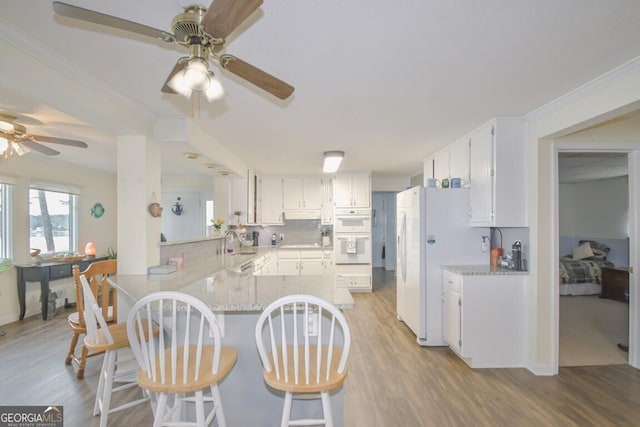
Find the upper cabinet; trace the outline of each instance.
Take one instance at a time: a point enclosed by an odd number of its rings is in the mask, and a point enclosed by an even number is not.
[[[292,210],[315,210],[319,212],[322,206],[323,194],[322,179],[319,177],[283,177],[283,205],[285,211]]]
[[[423,161],[424,165],[423,169],[424,175],[424,184],[426,187],[428,178],[436,178],[441,186],[442,179],[460,178],[463,186],[467,186],[470,180],[469,171],[469,146],[470,144],[468,135],[450,144],[427,158]]]
[[[427,179],[429,178],[433,178],[435,177],[434,172],[434,159],[435,155],[432,155],[423,160],[423,168],[424,186],[427,186]]]
[[[367,173],[346,173],[342,174],[337,174],[334,178],[334,203],[336,208],[367,208],[371,206],[371,192],[370,175]]]
[[[450,177],[450,156],[449,147],[445,147],[445,149],[438,151],[434,156],[433,168],[434,172],[434,177],[441,181]]]
[[[449,170],[450,178],[460,178],[462,186],[468,186],[470,179],[470,136],[466,136],[449,145]]]
[[[322,183],[323,197],[321,215],[321,224],[325,225],[329,225],[333,224],[333,180],[329,178],[323,178]]]
[[[283,191],[283,182],[282,177],[262,177],[260,180],[260,208],[261,215],[260,222],[263,224],[284,224]]]
[[[524,121],[518,118],[497,118],[490,121],[471,133],[470,138],[469,154],[470,184],[470,202],[469,221],[471,226],[496,227],[519,227],[526,226],[525,146]]]

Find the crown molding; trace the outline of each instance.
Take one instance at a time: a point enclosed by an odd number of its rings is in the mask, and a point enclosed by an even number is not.
[[[525,121],[533,121],[542,116],[556,112],[580,99],[593,94],[614,83],[623,79],[629,75],[640,70],[640,57],[637,57],[613,69],[598,77],[551,101],[524,115]]]

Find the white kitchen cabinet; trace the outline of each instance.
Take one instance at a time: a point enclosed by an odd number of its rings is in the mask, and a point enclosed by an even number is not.
[[[462,186],[468,185],[470,180],[470,158],[469,154],[470,140],[470,136],[466,136],[450,144],[449,149],[449,170],[450,178],[460,178],[462,181]]]
[[[323,196],[321,214],[321,224],[326,225],[333,225],[333,211],[334,213],[333,204],[333,180],[328,178],[324,179],[323,177],[322,182],[322,188]]]
[[[434,155],[431,155],[423,160],[423,178],[424,180],[423,185],[426,186],[428,185],[427,180],[434,177]]]
[[[334,276],[335,270],[334,265],[333,251],[323,251],[322,260],[322,276]]]
[[[470,134],[470,199],[469,222],[471,226],[494,227],[519,227],[526,226],[526,197],[525,144],[524,123],[522,119],[516,118],[495,118]]]
[[[435,153],[434,158],[434,177],[439,180],[441,185],[442,179],[449,179],[450,175],[450,166],[449,164],[450,160],[450,156],[449,147],[445,147],[445,148]]]
[[[371,264],[337,264],[334,266],[335,276],[335,282],[337,286],[347,288],[353,292],[372,292],[372,275]]]
[[[314,210],[319,211],[322,206],[323,194],[322,181],[320,177],[283,177],[283,206],[285,211],[290,210]]]
[[[335,208],[367,208],[371,206],[371,191],[370,174],[366,173],[347,173],[334,175],[334,189],[333,193]]]
[[[323,251],[319,250],[288,250],[278,250],[278,274],[286,276],[319,276],[323,274]]]
[[[246,199],[247,220],[246,224],[258,224],[260,220],[260,215],[259,214],[260,210],[259,191],[258,192],[259,184],[258,185],[259,178],[255,171],[248,169],[247,172],[247,201]]]
[[[443,273],[443,331],[445,340],[455,352],[472,368],[503,367],[521,367],[525,365],[525,338],[524,334],[525,320],[525,275],[457,274],[445,269]]]
[[[260,199],[261,215],[260,219],[262,224],[283,224],[284,220],[283,207],[283,196],[282,177],[262,177],[260,180],[260,191],[261,195]]]

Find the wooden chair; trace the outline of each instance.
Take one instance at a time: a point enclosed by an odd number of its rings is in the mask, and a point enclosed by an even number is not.
[[[344,316],[341,311],[331,304],[319,298],[308,295],[292,295],[281,298],[269,305],[259,317],[255,330],[257,348],[263,365],[263,371],[265,383],[274,389],[285,392],[285,397],[281,423],[282,427],[294,425],[318,425],[333,426],[333,422],[329,392],[341,386],[345,380],[347,373],[346,365],[350,346],[350,332]],[[290,420],[293,397],[304,399],[321,399],[324,419],[316,419]]]
[[[73,333],[65,363],[71,365],[72,361],[78,364],[77,379],[83,379],[87,357],[93,356],[101,353],[94,353],[90,354],[86,346],[82,346],[81,353],[79,357],[75,355],[75,349],[81,335],[86,334],[86,329],[84,315],[84,305],[83,290],[80,281],[80,275],[84,275],[88,278],[91,290],[94,296],[99,303],[102,313],[108,324],[112,324],[117,323],[117,291],[109,285],[107,281],[108,276],[116,274],[117,270],[117,260],[106,260],[95,262],[89,265],[86,270],[80,272],[78,264],[73,266],[72,270],[76,295],[76,305],[77,311],[68,316],[68,323]],[[102,297],[108,295],[107,299]]]
[[[169,425],[190,425],[203,426],[211,424],[216,417],[218,426],[226,426],[221,398],[217,384],[230,372],[237,360],[237,353],[235,349],[221,346],[221,336],[216,317],[204,303],[193,297],[179,292],[158,292],[141,299],[133,307],[127,318],[127,331],[131,346],[140,367],[138,374],[138,382],[141,387],[155,394],[154,427]],[[154,341],[145,341],[138,338],[145,336],[153,325],[159,325],[159,339]],[[195,404],[195,422],[178,422],[178,419],[187,418],[191,411],[187,410],[185,403]],[[205,415],[204,401],[214,403],[211,411]],[[203,394],[206,389],[210,389],[210,397]]]
[[[142,390],[142,398],[126,402],[116,407],[111,406],[112,393],[138,386],[136,375],[137,367],[133,361],[133,355],[129,354],[129,358],[123,357],[123,350],[129,347],[129,342],[127,336],[126,323],[108,324],[102,313],[104,308],[99,306],[89,282],[84,275],[80,275],[80,280],[83,290],[86,333],[84,344],[93,354],[104,353],[104,357],[96,393],[93,415],[100,415],[100,427],[106,427],[109,414],[150,400],[150,395]],[[149,337],[157,336],[158,328],[152,328],[150,334],[143,338],[149,341]],[[120,384],[114,388],[114,383]]]

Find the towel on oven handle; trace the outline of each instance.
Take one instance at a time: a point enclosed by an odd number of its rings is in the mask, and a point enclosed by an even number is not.
[[[354,254],[357,253],[357,241],[356,237],[352,236],[351,236],[347,238],[346,251],[346,253],[350,254]]]

